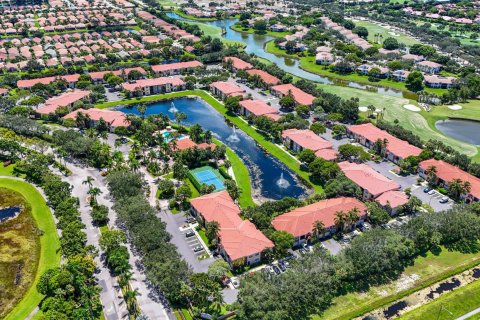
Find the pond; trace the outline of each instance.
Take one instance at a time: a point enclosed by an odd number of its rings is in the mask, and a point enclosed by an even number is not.
[[[199,124],[206,130],[210,130],[216,138],[233,150],[242,160],[248,168],[252,185],[253,192],[258,198],[262,198],[278,200],[286,196],[298,198],[308,195],[306,189],[297,181],[293,172],[277,159],[267,154],[257,146],[256,142],[249,136],[241,130],[236,130],[228,125],[223,116],[212,107],[201,99],[189,98],[181,98],[173,100],[175,108],[179,112],[184,112],[187,116],[186,125]],[[175,115],[168,110],[172,108],[172,101],[163,101],[147,106],[146,115],[163,113],[167,115],[173,120]],[[135,108],[129,108],[125,107],[117,110],[127,113],[140,114]]]
[[[0,209],[0,222],[3,222],[8,220],[14,218],[20,213],[21,209],[20,207],[10,207],[6,208]]]
[[[411,99],[415,97],[408,93],[388,88],[378,87],[371,85],[367,85],[352,81],[345,81],[333,79],[315,74],[304,70],[300,68],[299,60],[275,55],[271,53],[266,52],[264,48],[267,42],[275,40],[275,37],[267,35],[259,35],[236,31],[230,28],[233,25],[239,20],[237,19],[224,19],[226,20],[206,21],[201,23],[223,29],[227,32],[223,35],[224,39],[244,42],[246,45],[245,51],[248,53],[253,53],[259,57],[266,59],[276,64],[287,73],[293,74],[299,77],[316,82],[340,86],[347,86],[399,97]],[[184,18],[173,12],[168,12],[165,14],[171,18],[180,20],[193,21]]]
[[[444,134],[456,139],[467,143],[476,145],[480,145],[480,122],[466,120],[454,119],[449,119],[445,120],[440,120],[435,123],[436,128]]]

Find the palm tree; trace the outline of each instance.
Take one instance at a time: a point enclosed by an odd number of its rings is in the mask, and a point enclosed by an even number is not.
[[[346,222],[346,216],[345,212],[341,211],[337,211],[335,214],[334,223],[338,230],[343,230]]]
[[[102,192],[99,188],[95,187],[89,189],[88,193],[91,197],[91,204],[95,204],[97,203],[96,198],[98,195],[102,193]]]
[[[207,143],[210,143],[212,139],[213,135],[212,137],[212,132],[209,130],[207,130],[204,134],[203,139],[204,137],[204,141]]]
[[[358,208],[354,207],[354,208],[348,211],[346,215],[346,222],[348,226],[349,229],[353,227],[359,219],[360,211]]]
[[[220,226],[218,222],[216,221],[211,221],[206,224],[206,234],[205,234],[211,244],[214,240],[216,240],[217,239],[220,228]]]
[[[322,221],[316,220],[313,224],[313,231],[315,235],[317,240],[321,237],[320,236],[326,233],[326,229],[324,224]]]
[[[88,185],[89,188],[92,188],[92,184],[93,186],[92,182],[94,181],[94,178],[90,176],[87,176],[85,180],[81,183],[84,184]]]
[[[436,166],[432,165],[428,167],[425,172],[426,174],[426,179],[429,184],[433,184],[433,180],[434,181],[436,176],[437,170]]]
[[[140,294],[137,288],[135,289],[126,291],[124,295],[124,298],[127,304],[129,310],[135,315],[137,314],[137,307],[136,296],[137,298]]]

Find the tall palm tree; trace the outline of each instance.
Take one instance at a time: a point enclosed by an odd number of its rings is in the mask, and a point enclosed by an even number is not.
[[[428,167],[425,172],[426,174],[426,179],[429,184],[433,184],[433,180],[434,181],[436,176],[437,170],[436,166],[432,165]]]
[[[92,176],[87,176],[85,180],[81,183],[84,184],[88,185],[89,188],[92,188],[94,179]]]
[[[322,221],[316,220],[313,224],[313,231],[316,237],[316,240],[318,240],[320,236],[326,233],[326,229],[324,224]]]
[[[137,310],[137,304],[136,299],[140,294],[137,288],[135,289],[126,291],[124,295],[124,298],[127,303],[128,309],[135,315],[137,315],[138,311]]]
[[[359,219],[360,211],[359,209],[355,207],[347,212],[346,217],[346,221],[349,229],[353,227]]]
[[[211,243],[218,238],[218,234],[220,229],[220,226],[218,222],[216,221],[211,221],[206,224],[206,235],[208,239],[210,242]]]
[[[95,187],[89,189],[88,193],[91,197],[91,204],[97,204],[96,197],[102,193],[102,192],[99,188]]]
[[[335,214],[334,222],[337,229],[343,231],[346,221],[346,215],[344,211],[337,211]]]

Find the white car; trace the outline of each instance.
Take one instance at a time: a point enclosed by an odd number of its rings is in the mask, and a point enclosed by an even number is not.
[[[428,195],[432,195],[435,194],[435,190],[432,190],[428,192]]]

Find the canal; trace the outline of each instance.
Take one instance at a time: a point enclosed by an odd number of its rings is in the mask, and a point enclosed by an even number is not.
[[[293,172],[277,159],[263,151],[250,136],[240,130],[235,130],[227,124],[223,116],[212,107],[201,99],[191,98],[179,98],[174,100],[155,103],[148,106],[146,111],[146,115],[163,113],[167,115],[174,121],[174,115],[170,110],[173,102],[176,109],[180,112],[184,112],[187,116],[186,125],[192,125],[197,123],[202,126],[205,130],[210,130],[216,138],[234,151],[241,159],[247,167],[249,172],[252,185],[253,193],[258,200],[268,199],[277,200],[287,196],[298,198],[307,196],[307,190],[298,181],[295,177],[295,173]],[[127,113],[139,114],[138,110],[134,108],[125,107],[117,110]]]
[[[250,54],[252,53],[259,57],[270,61],[276,64],[286,72],[305,79],[320,83],[341,86],[346,86],[398,97],[403,97],[409,99],[416,99],[415,94],[405,92],[388,88],[379,87],[372,85],[367,85],[352,81],[344,81],[323,76],[318,75],[301,69],[299,60],[286,57],[279,56],[265,51],[265,44],[276,39],[268,35],[261,35],[235,31],[229,27],[236,23],[239,19],[226,19],[222,20],[200,22],[194,21],[196,23],[201,23],[219,28],[224,28],[227,32],[222,36],[228,40],[244,42],[246,44],[245,51]],[[184,18],[173,12],[167,12],[166,15],[175,19],[188,21],[192,21]]]

